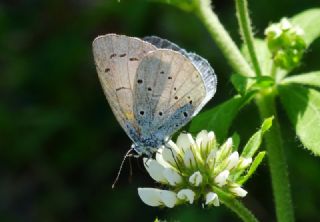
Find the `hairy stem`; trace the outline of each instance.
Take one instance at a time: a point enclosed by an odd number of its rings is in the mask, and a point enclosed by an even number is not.
[[[276,211],[277,221],[282,222],[294,222],[294,214],[290,189],[289,177],[288,176],[286,160],[283,148],[283,143],[280,130],[280,126],[278,120],[276,109],[274,89],[269,91],[264,92],[257,96],[256,101],[260,114],[262,119],[269,117],[273,115],[274,116],[273,125],[271,129],[266,133],[265,138],[268,159],[271,177],[274,198]]]
[[[256,52],[255,53],[254,42],[253,33],[252,33],[250,17],[249,17],[247,1],[245,0],[235,0],[236,4],[237,16],[240,29],[244,42],[248,49],[249,54],[256,74],[258,76],[262,76],[261,71],[259,63]]]
[[[255,76],[253,71],[241,53],[239,49],[233,41],[223,26],[220,22],[216,14],[212,11],[211,6],[211,2],[208,0],[204,0],[202,1],[198,1],[198,4],[196,8],[196,12],[199,17],[206,27],[214,40],[234,70],[239,74],[246,76]]]
[[[248,222],[258,222],[257,218],[253,215],[251,211],[244,206],[241,202],[233,197],[232,197],[219,189],[215,188],[214,190],[217,194],[219,197],[220,201],[224,204],[241,218],[243,221]]]

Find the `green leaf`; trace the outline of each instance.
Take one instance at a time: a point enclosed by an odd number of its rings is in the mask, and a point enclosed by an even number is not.
[[[250,91],[258,91],[264,88],[267,88],[273,85],[274,85],[274,81],[272,77],[268,76],[250,77],[245,77],[237,74],[233,74],[231,77],[231,82],[232,82],[234,86],[241,95],[248,93]]]
[[[242,95],[244,95],[254,84],[256,82],[254,78],[248,78],[238,74],[233,74],[231,77],[231,81],[237,91]]]
[[[271,75],[272,63],[273,63],[272,58],[272,56],[267,46],[265,41],[261,39],[254,39],[254,46],[257,53],[258,60],[261,68],[262,74],[263,75]],[[250,56],[247,47],[246,47],[243,45],[241,49],[242,52],[245,57],[249,62],[250,60]]]
[[[272,125],[273,116],[269,118],[265,119],[262,125],[260,130],[255,133],[249,140],[245,146],[241,155],[242,156],[246,158],[251,157],[252,157],[260,146],[262,142],[263,135]]]
[[[254,94],[252,93],[244,96],[237,95],[223,103],[196,116],[190,124],[189,131],[193,133],[197,133],[202,130],[205,129],[209,131],[214,131],[214,132],[220,142],[225,140],[230,126],[233,120],[243,106],[248,103],[252,99]]]
[[[238,150],[238,149],[240,142],[240,137],[238,133],[236,131],[234,134],[233,132],[232,138],[233,146],[232,146],[234,151]]]
[[[304,146],[315,154],[320,156],[320,141],[319,137],[320,133],[320,92],[316,90],[306,88],[301,86],[293,85],[284,85],[279,87],[279,92],[281,101],[288,115],[291,122],[294,126],[297,134]]]
[[[236,182],[241,185],[245,183],[253,174],[261,163],[264,158],[264,157],[266,153],[265,151],[261,151],[263,152],[259,152],[257,156],[255,158],[248,171],[246,175],[242,177],[238,177],[241,178]]]
[[[291,18],[292,23],[296,25],[298,25],[303,29],[305,33],[304,38],[308,46],[309,45],[314,41],[314,40],[320,36],[320,27],[319,23],[320,19],[320,8],[313,8],[315,9],[310,9],[302,12],[298,14]]]
[[[281,81],[281,84],[288,84],[293,83],[307,85],[318,87],[320,87],[320,71],[315,71],[313,72],[302,74],[291,76],[286,78]]]

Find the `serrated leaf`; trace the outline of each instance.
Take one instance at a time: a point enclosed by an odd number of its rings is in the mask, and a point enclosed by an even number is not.
[[[308,85],[318,87],[320,87],[320,71],[316,71],[312,72],[303,74],[296,75],[288,77],[282,80],[281,84],[292,84],[290,83],[299,84]]]
[[[305,34],[304,33],[304,38],[308,46],[309,45],[314,41],[314,40],[320,36],[320,27],[319,23],[320,19],[320,8],[314,8],[302,12],[298,14],[291,18],[292,23],[296,25],[298,25],[304,30]]]
[[[252,99],[254,94],[253,93],[243,96],[238,95],[215,107],[200,114],[194,118],[189,127],[189,132],[196,133],[204,129],[210,131],[214,131],[218,140],[221,141],[225,140],[230,126],[233,120],[243,106],[248,103]]]
[[[257,53],[258,60],[262,71],[263,76],[264,75],[270,75],[271,73],[272,65],[273,61],[272,60],[272,56],[267,46],[265,41],[261,39],[256,39],[258,38],[254,39],[254,46]],[[241,50],[243,54],[248,61],[250,61],[250,56],[247,47],[243,46],[242,46]]]
[[[259,152],[257,156],[255,158],[248,171],[246,175],[242,177],[239,178],[241,179],[236,182],[241,185],[245,183],[253,174],[257,169],[258,167],[261,163],[264,158],[264,157],[266,153],[265,151],[261,151],[263,152]]]
[[[242,152],[241,156],[246,157],[244,158],[252,157],[260,146],[262,142],[263,136],[263,135],[272,125],[273,116],[269,118],[265,119],[262,125],[260,130],[255,133],[249,140],[245,146]]]
[[[279,87],[279,93],[281,101],[288,115],[291,122],[294,126],[297,134],[300,140],[304,146],[315,154],[320,156],[320,141],[319,137],[320,133],[320,92],[316,90],[307,88],[301,86],[293,85],[284,85]]]

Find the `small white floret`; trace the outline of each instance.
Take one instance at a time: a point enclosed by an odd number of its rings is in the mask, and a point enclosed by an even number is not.
[[[212,192],[210,192],[206,194],[206,200],[205,204],[207,205],[211,205],[211,204],[215,206],[219,206],[219,199],[216,193]]]
[[[223,171],[216,176],[214,180],[216,184],[220,187],[224,186],[227,182],[227,179],[230,173],[228,170],[225,170]]]
[[[170,185],[175,186],[181,183],[182,182],[182,178],[180,174],[173,169],[171,168],[165,168],[163,172],[163,175],[166,179]]]
[[[191,189],[184,189],[180,190],[177,194],[177,197],[181,200],[187,201],[191,204],[192,204],[194,200],[195,194]]]
[[[203,179],[201,173],[198,171],[196,171],[196,172],[192,174],[189,178],[190,185],[191,184],[195,186],[199,186],[202,182]]]
[[[239,186],[235,187],[230,188],[230,191],[237,196],[241,197],[245,197],[246,196],[248,192]]]
[[[228,162],[228,164],[226,168],[228,170],[230,170],[235,167],[238,163],[239,159],[239,155],[237,151],[234,152],[229,156],[227,160]]]
[[[143,161],[146,169],[149,174],[155,181],[159,182],[166,183],[166,179],[163,175],[163,170],[166,168],[154,159],[150,159],[144,158]]]

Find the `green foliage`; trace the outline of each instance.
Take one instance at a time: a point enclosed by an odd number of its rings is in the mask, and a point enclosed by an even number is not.
[[[288,83],[300,84],[309,86],[320,87],[320,71],[315,71],[313,72],[305,73],[297,75],[287,77],[280,82],[283,84],[290,84]]]
[[[242,107],[249,102],[250,102],[253,97],[253,93],[243,96],[237,95],[225,102],[209,110],[202,113],[195,117],[191,123],[189,130],[193,133],[198,132],[203,129],[207,129],[209,131],[214,131],[217,136],[221,141],[225,140],[226,136],[227,136],[228,130],[233,120],[236,116]]]
[[[190,11],[194,10],[194,9],[196,5],[196,1],[198,0],[150,0],[148,1],[153,1],[169,4],[177,7],[183,10],[187,11],[191,12]]]
[[[241,184],[241,185],[243,184],[251,177],[258,167],[262,162],[265,156],[266,152],[264,151],[261,152],[260,151],[256,157],[255,157],[253,162],[245,176],[238,180],[237,183]]]
[[[320,8],[316,8],[312,9],[306,10],[298,14],[291,18],[292,23],[296,25],[299,25],[304,31],[304,38],[308,46],[317,38],[320,36],[320,27],[319,23],[320,19]]]
[[[262,71],[262,75],[271,75],[272,63],[272,56],[264,40],[255,38],[254,41],[254,46],[257,52],[257,57]],[[250,57],[248,49],[247,49],[243,44],[241,50],[246,59],[250,61]]]
[[[271,117],[266,119],[265,119],[262,125],[260,130],[255,133],[249,140],[245,146],[243,150],[242,155],[244,157],[252,157],[261,145],[263,136],[266,131],[272,126],[272,123],[273,117]]]
[[[233,74],[231,77],[231,81],[238,92],[243,95],[244,94],[245,94],[248,92],[258,92],[258,91],[263,89],[268,88],[274,85],[274,79],[268,76],[250,77],[245,77],[237,74]]]
[[[316,155],[320,156],[320,142],[319,138],[320,132],[320,92],[316,90],[306,88],[299,86],[287,85],[279,87],[279,92],[282,103],[288,115],[291,122],[295,128],[296,132],[304,146],[311,151]]]

